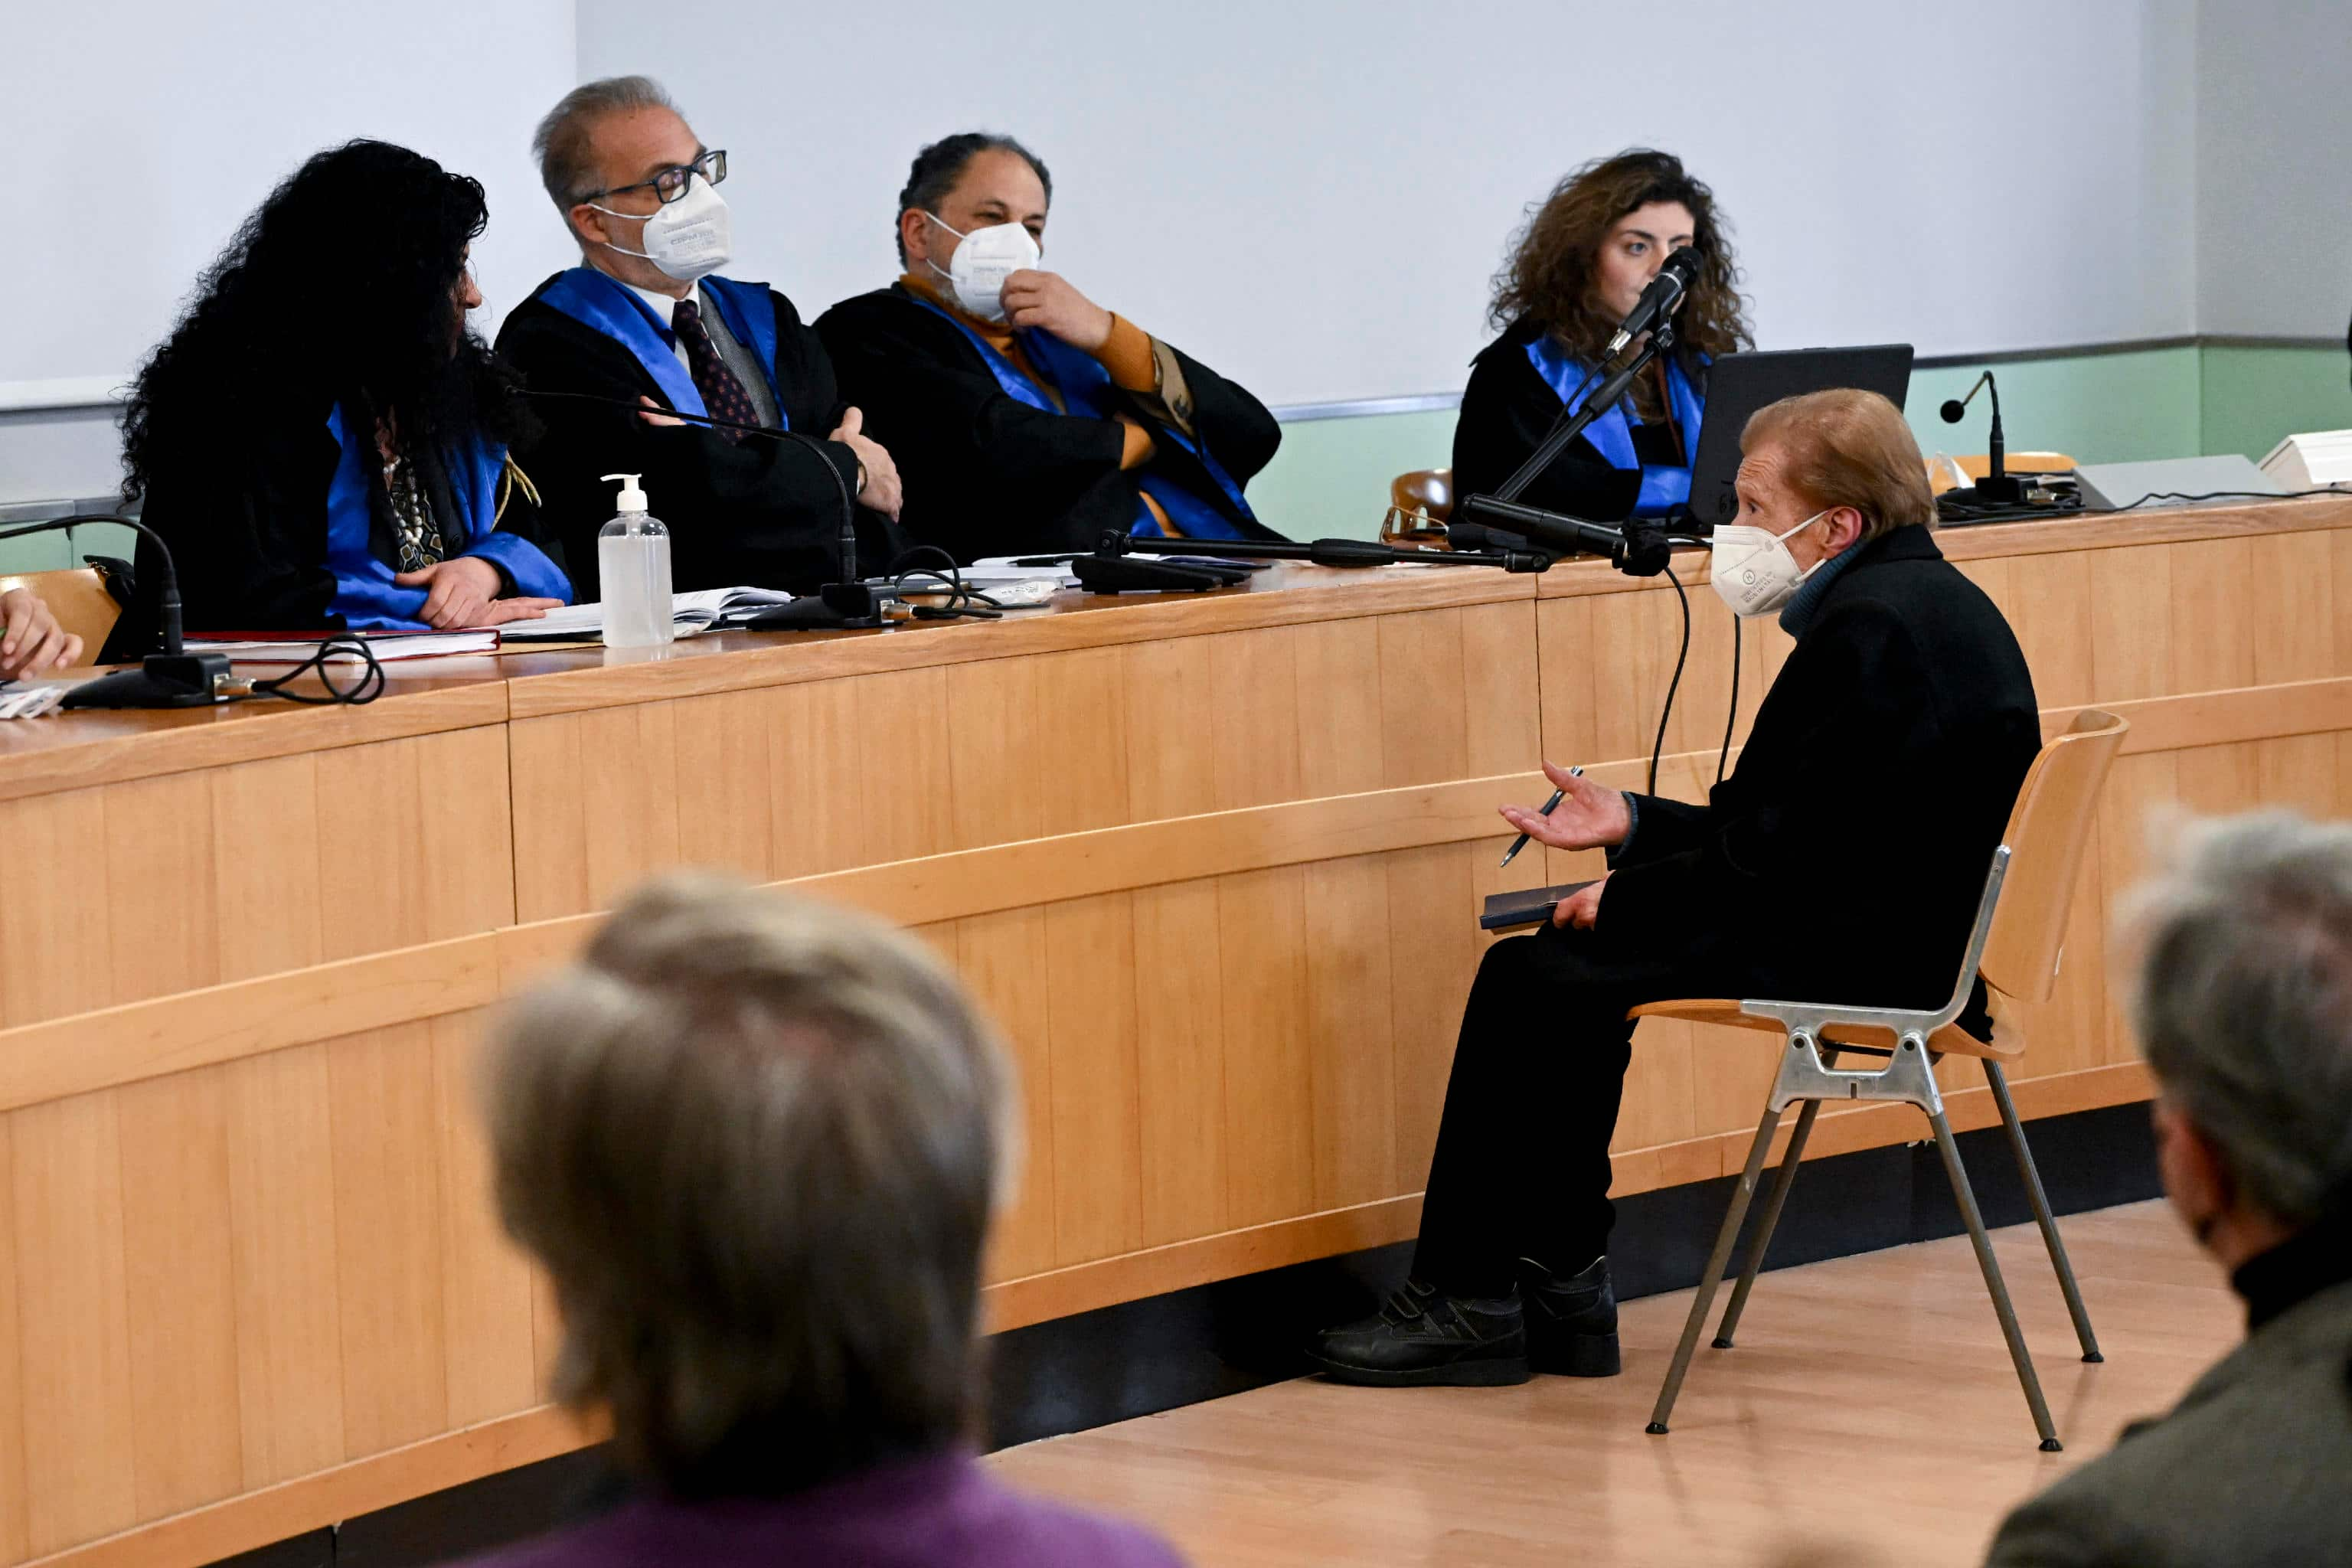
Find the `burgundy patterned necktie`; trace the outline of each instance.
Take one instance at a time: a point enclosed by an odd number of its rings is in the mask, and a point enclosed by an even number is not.
[[[761,421],[740,379],[722,359],[692,297],[677,300],[672,317],[673,331],[686,349],[691,378],[704,401],[707,413],[712,417],[757,427]],[[745,439],[745,431],[717,427],[716,433],[731,445]]]

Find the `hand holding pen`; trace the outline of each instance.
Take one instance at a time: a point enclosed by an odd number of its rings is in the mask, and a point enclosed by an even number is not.
[[[1521,833],[1502,863],[1507,866],[1530,838],[1552,847],[1572,850],[1609,847],[1622,843],[1631,829],[1631,815],[1622,792],[1586,780],[1580,766],[1563,769],[1547,762],[1543,766],[1547,777],[1555,786],[1555,795],[1541,812],[1514,805],[1501,807],[1501,816]]]

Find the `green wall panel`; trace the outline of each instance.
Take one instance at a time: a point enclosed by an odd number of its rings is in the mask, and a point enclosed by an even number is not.
[[[2342,348],[2251,347],[2209,344],[2202,349],[2201,399],[2202,451],[2208,454],[2242,453],[2258,463],[2285,436],[2303,432],[2352,428],[2352,363]]]

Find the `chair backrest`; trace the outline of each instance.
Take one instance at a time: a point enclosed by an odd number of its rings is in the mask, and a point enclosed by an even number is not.
[[[1953,457],[1938,456],[1927,458],[1927,468],[1932,489],[1937,493],[1985,478],[1990,470],[1990,454],[1968,454]],[[2005,471],[2012,473],[2064,473],[2078,468],[2076,460],[2065,454],[2045,451],[2007,452],[2004,461]]]
[[[1416,511],[1441,522],[1450,521],[1454,498],[1450,467],[1406,472],[1396,477],[1391,482],[1391,505],[1408,513]]]
[[[103,575],[94,568],[85,567],[0,576],[0,591],[25,586],[45,601],[65,630],[82,638],[83,648],[77,664],[93,665],[121,614],[121,606],[109,591]]]
[[[1979,970],[1990,987],[2016,1001],[2046,1001],[2054,987],[2074,887],[2105,779],[2129,726],[2126,720],[2095,708],[2079,713],[2067,731],[2044,745],[2028,772],[2002,837],[2013,855],[1999,900]]]

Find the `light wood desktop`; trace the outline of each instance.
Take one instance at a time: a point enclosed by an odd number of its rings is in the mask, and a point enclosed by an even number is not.
[[[0,728],[0,1562],[197,1563],[576,1446],[587,1436],[544,1401],[556,1326],[545,1290],[497,1230],[470,1105],[469,1061],[485,1012],[575,948],[623,889],[661,866],[707,863],[877,910],[935,941],[1003,1022],[1024,1078],[1028,1170],[991,1260],[990,1321],[1003,1328],[1412,1235],[1485,893],[1591,875],[1599,855],[1526,854],[1502,873],[1499,801],[1540,799],[1543,754],[1622,786],[1640,783],[1680,623],[1672,592],[1583,561],[1535,578],[1468,571],[1277,569],[1243,591],[1131,603],[1077,599],[1002,622],[800,638],[728,635],[645,656],[553,650],[393,668],[391,694],[367,709],[72,715]],[[2148,1085],[2107,999],[2100,933],[2139,860],[2144,808],[2284,803],[2335,814],[2352,745],[2352,502],[2321,500],[1947,531],[1942,542],[2018,627],[2053,731],[2095,703],[2133,724],[2110,781],[2056,994],[2026,1020],[2035,1047],[2015,1092],[2029,1118],[2143,1099]],[[1642,1026],[1616,1147],[1621,1194],[1718,1175],[1738,1165],[1773,1054],[1740,1032],[1657,1019]],[[1731,625],[1687,554],[1694,642],[1660,787],[1695,797],[1712,778],[1727,698]],[[1823,1113],[1809,1155],[1916,1138],[1906,1107]],[[1765,625],[1743,633],[1742,724],[1789,645]],[[1954,1126],[1989,1123],[1986,1091],[1953,1081]]]

